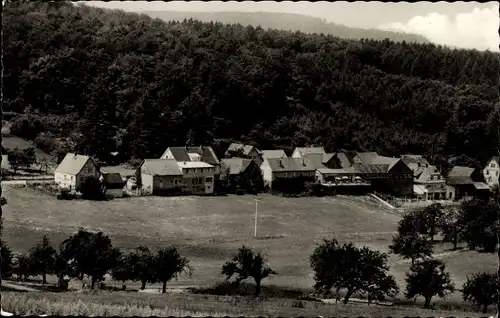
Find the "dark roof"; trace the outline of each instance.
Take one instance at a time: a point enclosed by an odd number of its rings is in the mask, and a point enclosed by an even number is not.
[[[232,175],[236,175],[245,172],[245,170],[249,167],[252,162],[252,159],[240,158],[226,158],[221,160],[222,163],[225,167],[229,169],[229,174]]]
[[[302,171],[313,171],[316,169],[312,167],[309,161],[298,158],[268,158],[267,161],[270,166],[272,171],[277,172],[286,172],[291,171],[289,172]]]
[[[125,168],[120,166],[106,166],[100,168],[102,174],[103,173],[116,173],[120,174],[122,178],[126,177],[135,176],[135,171],[137,170]]]
[[[352,157],[350,160],[348,155],[344,152],[337,152],[335,155],[339,160],[342,167],[343,168],[347,168],[351,167],[352,163]]]
[[[360,173],[386,173],[390,170],[390,165],[388,164],[368,165],[366,164],[353,164],[352,167],[354,170]]]
[[[90,157],[83,155],[79,155],[72,153],[67,153],[67,154],[59,165],[56,169],[55,172],[64,173],[75,175],[79,174],[80,172],[88,161],[91,160]]]
[[[202,161],[214,165],[216,165],[220,163],[212,148],[209,146],[203,146],[199,147],[169,147],[172,154],[176,161],[180,162],[187,161],[192,161],[188,154],[193,153],[200,155]]]
[[[371,164],[379,155],[376,153],[378,152],[357,152],[357,155],[361,160],[364,164]]]
[[[474,182],[474,187],[478,190],[490,190],[490,187],[486,184],[482,182]]]
[[[246,145],[238,143],[231,143],[226,152],[224,153],[227,155],[228,155],[232,152],[236,152],[240,150],[242,151],[243,155],[247,155],[247,157],[250,153],[255,147],[250,145]]]
[[[149,171],[151,175],[166,176],[174,176],[183,175],[178,165],[176,160],[170,159],[145,159],[141,166],[145,168]]]
[[[439,181],[443,182],[443,179],[437,180],[431,180],[431,178],[434,174],[435,177],[437,175],[442,177],[441,173],[439,171],[436,166],[430,166],[423,168],[423,170],[415,181],[421,183],[425,183],[435,181]]]
[[[124,184],[125,182],[123,180],[122,176],[118,173],[103,173],[102,176],[103,178],[103,182],[106,184]]]

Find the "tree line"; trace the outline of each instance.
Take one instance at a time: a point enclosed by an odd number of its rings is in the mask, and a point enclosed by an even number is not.
[[[43,2],[11,1],[4,6],[4,110],[26,114],[15,120],[22,121],[19,134],[42,145],[54,153],[73,151],[94,156],[104,161],[109,160],[109,152],[118,151],[124,160],[159,157],[166,147],[174,145],[212,145],[220,156],[231,141],[239,141],[265,149],[282,148],[286,150],[309,144],[323,144],[330,152],[341,148],[378,152],[385,155],[416,153],[428,156],[437,165],[463,165],[480,166],[493,155],[497,142],[498,108],[497,75],[499,70],[497,53],[452,49],[438,45],[365,39],[359,40],[340,39],[331,35],[269,30],[236,24],[208,23],[192,20],[165,22],[145,15],[96,8],[64,2]]]
[[[3,240],[0,247],[2,255],[2,272],[5,277],[10,277],[14,274],[20,279],[41,275],[43,284],[47,283],[47,275],[57,275],[60,288],[67,288],[68,277],[81,280],[88,276],[92,290],[105,280],[106,274],[110,274],[114,281],[122,283],[122,290],[126,290],[126,282],[139,282],[143,291],[148,284],[160,283],[165,294],[168,282],[182,274],[192,275],[194,269],[187,258],[182,256],[176,247],[170,246],[153,251],[147,246],[141,245],[131,251],[124,252],[113,246],[110,238],[101,232],[94,233],[82,229],[62,242],[58,251],[52,247],[47,235],[26,253],[14,255]],[[481,252],[495,252],[496,244],[491,243],[495,240],[496,227],[493,201],[472,200],[463,203],[459,209],[452,209],[435,204],[423,209],[412,212],[404,216],[399,223],[398,232],[393,238],[390,252],[411,260],[411,266],[406,275],[404,296],[408,299],[424,298],[424,308],[430,308],[432,299],[436,297],[445,297],[457,290],[443,261],[432,258],[436,234],[442,234],[443,242],[452,242],[455,250],[461,242],[466,244],[470,250],[477,250]],[[316,293],[325,297],[333,296],[347,304],[353,296],[364,297],[370,303],[374,301],[383,301],[399,294],[400,288],[390,271],[389,254],[363,247],[357,247],[351,242],[341,244],[333,237],[317,245],[309,259],[314,275]],[[279,274],[269,266],[267,257],[244,245],[235,254],[233,258],[222,265],[220,273],[228,280],[234,277],[233,283],[237,286],[244,280],[253,279],[255,286],[255,296],[260,296],[263,279]],[[496,273],[478,272],[468,277],[460,290],[465,301],[475,303],[482,312],[486,314],[488,307],[496,302],[499,282]]]

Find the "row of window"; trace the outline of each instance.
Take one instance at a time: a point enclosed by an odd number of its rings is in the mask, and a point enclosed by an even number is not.
[[[170,183],[175,185],[179,185],[187,183],[186,181],[188,180],[192,180],[192,183],[193,185],[207,183],[211,183],[213,182],[213,178],[211,177],[204,178],[200,177],[202,178],[197,178],[183,179],[179,180],[179,179],[170,180]],[[163,184],[163,180],[161,178],[160,180],[160,184]]]
[[[489,175],[490,174],[490,170],[486,170],[486,175]],[[496,175],[498,178],[499,175],[499,171],[496,171]]]
[[[213,172],[215,172],[215,168],[182,168],[185,169],[189,174],[189,172],[196,173]]]
[[[311,176],[315,173],[311,172],[279,172],[274,174],[276,175],[274,176],[279,177],[292,177],[307,176]]]

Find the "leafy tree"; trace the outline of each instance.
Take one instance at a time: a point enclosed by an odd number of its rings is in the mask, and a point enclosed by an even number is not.
[[[6,278],[10,277],[13,273],[13,264],[12,262],[13,258],[13,254],[11,250],[6,244],[3,240],[0,240],[0,250],[1,260],[0,258],[1,264],[0,263],[2,278]]]
[[[459,242],[461,242],[462,238],[463,224],[461,224],[459,217],[459,213],[458,209],[450,208],[444,210],[444,216],[439,220],[438,227],[441,231],[443,235],[443,242],[449,242],[453,243],[453,249],[456,250]]]
[[[192,272],[192,268],[190,267],[188,259],[180,255],[176,247],[169,247],[158,250],[155,256],[154,269],[154,278],[158,281],[162,283],[162,293],[166,293],[166,286],[169,281],[174,278],[177,278],[179,274],[185,273],[191,276]]]
[[[25,280],[29,277],[35,275],[34,271],[33,270],[33,265],[31,264],[31,260],[28,254],[20,254],[13,257],[13,274],[14,274],[19,278],[23,280]]]
[[[123,286],[122,285],[122,290],[126,290],[126,287],[125,282],[133,278],[133,270],[131,261],[132,255],[130,254],[122,254],[119,258],[116,266],[112,268],[111,273],[112,277],[115,281],[119,281],[122,282]]]
[[[51,274],[55,272],[55,266],[57,254],[56,250],[51,246],[47,235],[44,235],[41,242],[32,247],[29,252],[29,261],[32,267],[34,274],[41,274],[43,279],[41,284],[47,284],[46,275]]]
[[[469,301],[475,303],[482,308],[482,313],[487,313],[488,306],[495,304],[498,298],[498,293],[499,283],[497,275],[488,273],[483,272],[479,273],[475,273],[471,276],[467,277],[467,281],[463,284],[462,292],[464,301]]]
[[[121,254],[119,250],[113,247],[110,238],[101,232],[98,232],[90,237],[88,244],[88,249],[85,253],[87,258],[84,264],[83,270],[91,279],[91,289],[94,289],[95,283],[99,281],[103,280],[105,274],[111,271],[116,265]]]
[[[424,259],[432,256],[433,250],[433,244],[428,238],[428,232],[425,218],[422,212],[418,211],[406,215],[398,222],[398,233],[393,237],[392,244],[388,247],[392,253],[399,255],[406,259],[411,259],[412,264],[418,259]]]
[[[429,236],[431,241],[434,242],[434,236],[438,233],[440,220],[444,217],[444,213],[442,205],[438,203],[434,203],[429,206],[425,207],[420,213],[420,214],[424,220],[425,228],[426,226],[426,231]]]
[[[82,196],[84,199],[95,200],[104,200],[105,198],[104,188],[103,188],[102,184],[97,178],[93,177],[89,177],[84,180],[84,181],[81,186],[81,190]]]
[[[148,282],[151,283],[155,282],[154,273],[155,260],[155,256],[150,250],[147,246],[139,246],[130,255],[131,276],[133,280],[141,281],[141,290],[144,290]]]
[[[410,272],[406,274],[406,280],[407,286],[405,294],[406,298],[410,299],[420,295],[423,296],[425,301],[424,306],[426,309],[430,308],[430,304],[433,297],[438,296],[442,298],[449,294],[454,292],[455,289],[448,272],[445,272],[445,265],[442,261],[433,259],[429,260],[425,260],[414,264],[410,267]]]
[[[23,149],[21,156],[21,161],[22,165],[26,167],[26,169],[27,169],[36,162],[36,158],[35,151],[33,147],[28,147],[30,148]]]
[[[388,262],[388,255],[380,252],[371,250],[367,247],[359,248],[355,247],[352,243],[341,245],[334,239],[331,240],[324,240],[324,243],[316,247],[310,258],[310,262],[315,274],[315,290],[325,293],[329,293],[332,288],[336,288],[337,292],[342,289],[346,289],[346,293],[344,297],[344,303],[348,303],[351,296],[355,293],[362,293],[367,295],[370,300],[374,298],[382,301],[387,296],[395,296],[400,291],[393,276],[388,274],[389,269]]]
[[[84,278],[85,272],[85,265],[88,260],[87,257],[87,252],[89,249],[90,240],[93,234],[87,231],[82,228],[80,228],[76,234],[63,241],[60,246],[60,258],[67,264],[67,274],[72,277],[75,277],[81,280]]]
[[[260,253],[256,253],[244,245],[238,249],[238,253],[233,257],[232,261],[228,261],[224,263],[221,270],[221,274],[226,276],[226,280],[229,280],[234,274],[236,277],[236,283],[238,284],[242,281],[252,277],[256,283],[255,296],[259,296],[261,289],[261,281],[271,275],[275,275],[278,273],[268,267],[266,258]]]
[[[23,159],[23,153],[20,149],[16,147],[16,148],[8,150],[9,156],[8,158],[10,166],[13,168],[15,174],[19,168],[20,167],[22,166],[24,162]]]
[[[462,203],[460,209],[459,221],[460,225],[463,229],[461,232],[463,240],[466,242],[470,250],[474,250],[478,248],[485,252],[495,252],[497,243],[497,235],[496,237],[498,226],[497,217],[498,209],[495,201],[493,200],[486,201],[480,200],[470,200]]]

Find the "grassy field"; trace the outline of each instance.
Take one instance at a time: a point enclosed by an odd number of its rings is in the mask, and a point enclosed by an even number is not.
[[[49,235],[54,245],[58,245],[63,239],[73,234],[80,227],[92,230],[100,230],[110,235],[115,246],[124,249],[132,249],[142,243],[154,248],[171,244],[179,247],[182,254],[189,258],[195,270],[191,278],[184,277],[170,283],[170,286],[207,286],[223,281],[220,271],[221,265],[233,255],[243,243],[267,254],[270,266],[280,274],[265,281],[264,284],[296,289],[310,289],[314,282],[308,259],[314,248],[324,238],[336,237],[341,242],[350,241],[386,252],[400,216],[383,210],[369,200],[326,197],[322,198],[284,198],[266,195],[259,196],[259,239],[253,239],[255,203],[253,196],[203,197],[182,197],[172,198],[150,197],[119,199],[106,202],[78,201],[60,201],[31,189],[5,186],[4,192],[9,204],[4,207],[4,238],[14,251],[25,251],[45,234]],[[480,270],[493,270],[496,263],[494,255],[486,255],[468,251],[451,253],[445,250],[450,246],[437,245],[436,252],[445,261],[458,289],[467,275]],[[391,254],[391,272],[395,275],[402,290],[405,286],[404,278],[410,264]],[[460,293],[456,293],[452,298],[453,301],[461,301]]]
[[[373,317],[382,316],[399,316],[450,317],[481,317],[482,315],[474,312],[429,310],[424,310],[418,308],[369,306],[361,304],[325,304],[318,302],[283,299],[263,299],[259,300],[245,297],[215,296],[177,294],[161,295],[155,295],[136,293],[113,292],[83,293],[42,293],[34,292],[22,293],[2,292],[2,306],[4,310],[19,315],[34,315],[45,314],[52,315],[115,316],[196,316],[200,317],[211,316],[252,316],[311,317],[319,315],[326,316],[369,316]]]

